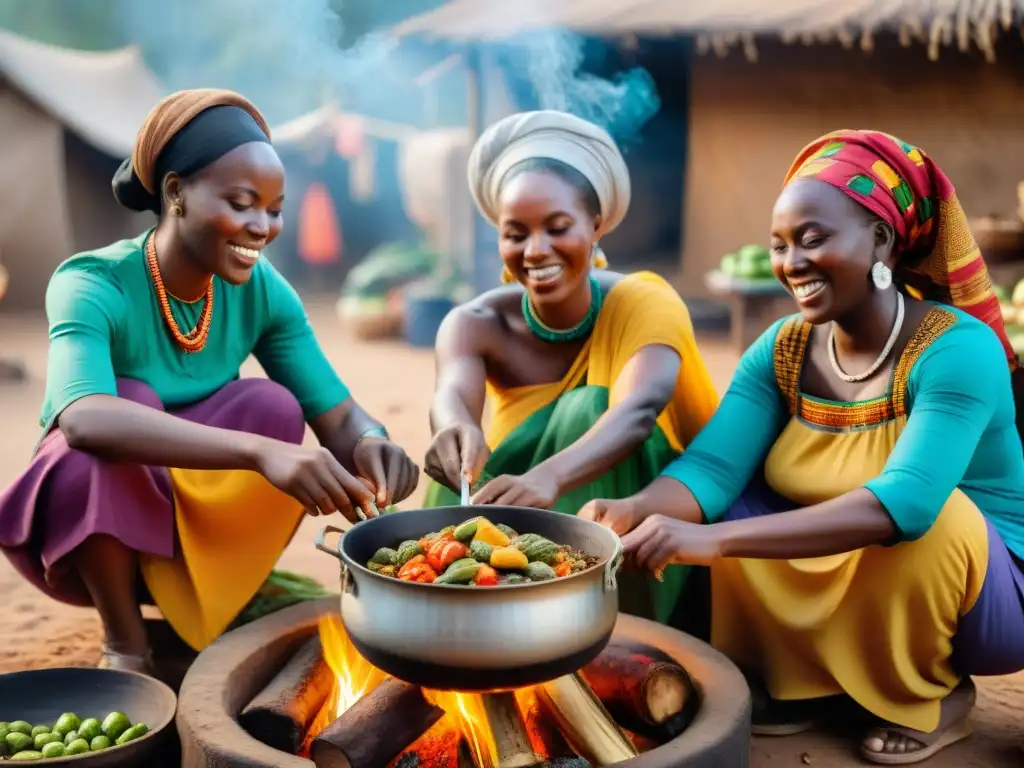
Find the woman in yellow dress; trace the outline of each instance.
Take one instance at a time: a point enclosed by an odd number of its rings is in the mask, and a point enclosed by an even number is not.
[[[608,271],[597,241],[620,224],[631,200],[628,169],[613,139],[601,128],[563,112],[543,111],[513,115],[491,126],[479,139],[469,159],[469,183],[482,214],[498,228],[505,286],[488,292],[449,314],[436,341],[437,383],[431,414],[433,437],[424,469],[435,480],[427,494],[428,505],[457,504],[462,473],[477,489],[473,502],[547,508],[574,515],[592,497],[626,497],[647,485],[691,441],[713,412],[718,400],[696,345],[687,309],[674,290],[662,279],[646,271],[626,276]],[[662,582],[623,584],[622,609],[669,622],[687,570],[675,567]],[[482,426],[485,405],[491,410],[486,435]]]
[[[842,131],[819,138],[798,155],[774,209],[771,234],[774,273],[795,297],[801,313],[776,323],[746,352],[719,409],[694,444],[649,487],[629,500],[596,500],[580,513],[622,532],[628,555],[655,572],[672,563],[711,565],[711,642],[764,683],[775,704],[755,718],[755,732],[784,734],[810,727],[826,708],[821,699],[844,694],[879,719],[859,747],[866,760],[887,765],[917,763],[967,735],[975,694],[969,675],[1007,674],[1024,668],[1024,453],[1016,426],[1011,374],[1017,366],[987,272],[950,182],[921,150],[878,131]]]

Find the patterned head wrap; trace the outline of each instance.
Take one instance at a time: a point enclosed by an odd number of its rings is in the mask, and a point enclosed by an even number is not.
[[[832,185],[893,227],[897,237],[894,279],[913,296],[945,303],[967,312],[992,328],[1000,339],[1012,370],[1017,367],[1017,359],[1006,333],[999,304],[982,255],[974,239],[952,184],[942,171],[922,150],[882,132],[862,130],[840,130],[817,139],[802,150],[786,175],[785,185],[794,179],[815,179]]]

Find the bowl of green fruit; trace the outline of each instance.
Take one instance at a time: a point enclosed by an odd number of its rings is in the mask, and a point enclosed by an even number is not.
[[[53,668],[0,675],[0,763],[35,762],[50,765],[80,765],[84,768],[106,768],[152,764],[175,716],[176,696],[168,686],[144,675],[108,669],[80,668]]]

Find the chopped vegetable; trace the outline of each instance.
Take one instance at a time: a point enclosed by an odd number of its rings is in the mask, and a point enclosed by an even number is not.
[[[479,517],[478,524],[474,539],[482,541],[496,547],[503,547],[508,546],[510,542],[510,538],[492,523],[484,517]]]
[[[499,584],[499,577],[497,571],[488,565],[482,563],[477,570],[473,578],[473,583],[479,586],[493,586]]]
[[[491,555],[494,549],[493,546],[482,541],[472,541],[469,547],[470,556],[482,563],[489,563]]]
[[[530,562],[539,561],[549,565],[553,563],[559,552],[559,547],[553,542],[536,534],[522,534],[513,541],[514,546],[524,553]]]
[[[452,584],[465,584],[471,582],[482,564],[471,558],[463,558],[454,562],[437,578],[435,583]]]
[[[403,542],[398,548],[397,553],[398,566],[401,566],[417,555],[425,554],[425,549],[418,541],[412,540]]]
[[[411,559],[398,570],[398,578],[402,580],[424,583],[431,583],[436,580],[437,575],[433,568],[428,564],[424,555],[417,555]]]
[[[383,547],[376,551],[374,555],[370,558],[370,563],[381,565],[396,565],[398,560],[398,553],[394,549]]]
[[[496,547],[492,553],[489,564],[494,568],[510,570],[520,570],[525,569],[528,564],[528,560],[526,555],[518,549],[510,546],[504,547]]]
[[[427,552],[427,562],[435,572],[439,574],[455,561],[466,557],[468,553],[466,546],[457,541],[441,538],[433,543]]]
[[[532,581],[544,581],[556,578],[556,573],[550,566],[545,563],[537,561],[529,563],[525,566],[525,575]]]
[[[467,544],[472,541],[477,531],[479,519],[475,518],[462,523],[453,530],[453,535],[455,539],[463,543]]]
[[[516,531],[511,527],[505,524],[498,523],[495,527],[511,539],[518,535]]]

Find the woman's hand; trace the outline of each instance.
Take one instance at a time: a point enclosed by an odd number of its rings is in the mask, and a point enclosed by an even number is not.
[[[663,569],[671,564],[708,565],[723,556],[723,544],[720,526],[685,522],[660,515],[654,515],[645,519],[632,531],[622,538],[624,555],[640,567],[649,570],[660,579]]]
[[[360,519],[354,507],[362,509],[366,517],[375,516],[374,491],[367,483],[353,476],[342,466],[328,449],[321,447],[311,448],[269,439],[260,443],[255,455],[256,468],[271,484],[299,501],[310,515],[340,513],[352,523]]]
[[[532,470],[520,476],[502,475],[490,481],[473,496],[472,503],[527,507],[542,509],[551,509],[560,495],[560,489],[557,480],[548,472]]]
[[[385,438],[368,436],[358,441],[353,451],[353,462],[360,478],[374,489],[377,507],[381,509],[405,499],[414,491],[418,483],[419,469],[401,447]]]
[[[598,499],[590,501],[581,508],[577,515],[578,517],[596,522],[610,529],[620,536],[625,535],[640,523],[641,515],[634,496],[623,499],[617,500]]]
[[[461,477],[464,472],[472,483],[478,478],[490,456],[490,452],[483,433],[478,426],[467,424],[457,424],[440,430],[436,433],[426,454],[424,470],[429,477],[457,492],[461,486]]]

